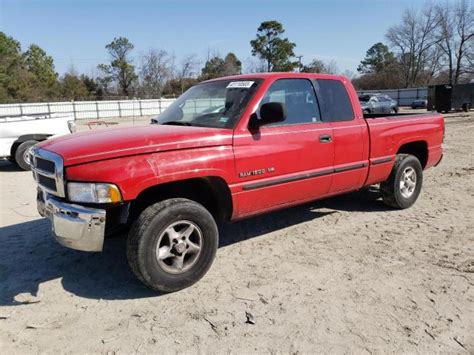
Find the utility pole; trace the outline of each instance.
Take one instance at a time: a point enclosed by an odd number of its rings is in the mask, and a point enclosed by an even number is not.
[[[302,59],[303,55],[299,55],[295,57],[298,59],[298,72],[301,72],[302,66]]]

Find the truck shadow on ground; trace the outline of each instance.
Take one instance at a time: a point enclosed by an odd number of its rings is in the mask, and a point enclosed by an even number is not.
[[[18,166],[18,165],[7,160],[0,160],[0,171],[3,172],[26,172]]]
[[[11,306],[32,303],[42,299],[38,293],[41,283],[59,278],[65,290],[80,297],[91,299],[103,299],[110,300],[143,298],[160,296],[155,292],[150,290],[140,283],[128,268],[125,252],[125,238],[115,238],[107,239],[102,253],[88,253],[67,249],[56,243],[50,236],[50,223],[43,218],[6,227],[0,228],[0,306]],[[380,201],[373,202],[362,200],[355,194],[351,194],[284,210],[220,226],[220,247],[224,247],[284,228],[320,218],[339,211],[382,211],[386,210]]]

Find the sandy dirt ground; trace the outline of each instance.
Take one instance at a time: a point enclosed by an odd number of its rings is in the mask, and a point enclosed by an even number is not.
[[[356,193],[310,204],[220,227],[221,241],[217,257],[209,273],[191,288],[172,294],[159,295],[146,289],[129,271],[124,251],[124,239],[108,239],[103,253],[85,253],[64,248],[51,239],[49,223],[36,213],[35,186],[30,172],[23,172],[6,162],[0,164],[0,353],[203,353],[386,353],[474,353],[474,111],[469,114],[451,114],[446,117],[445,157],[439,166],[426,172],[421,196],[413,208],[402,211],[389,210],[379,201],[365,201]]]

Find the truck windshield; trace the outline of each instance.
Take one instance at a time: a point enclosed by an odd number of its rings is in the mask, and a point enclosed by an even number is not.
[[[197,126],[217,128],[233,128],[248,103],[261,83],[261,79],[246,79],[244,80],[221,80],[202,83],[191,88],[182,95],[160,115],[155,121],[160,124],[175,125]]]

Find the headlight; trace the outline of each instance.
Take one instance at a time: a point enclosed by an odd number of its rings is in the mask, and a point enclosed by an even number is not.
[[[67,187],[69,200],[74,202],[95,203],[111,203],[120,202],[122,199],[121,194],[117,186],[112,184],[102,183],[84,183],[68,182]]]
[[[69,131],[72,133],[76,132],[76,125],[75,121],[71,120],[69,121],[67,121]]]

